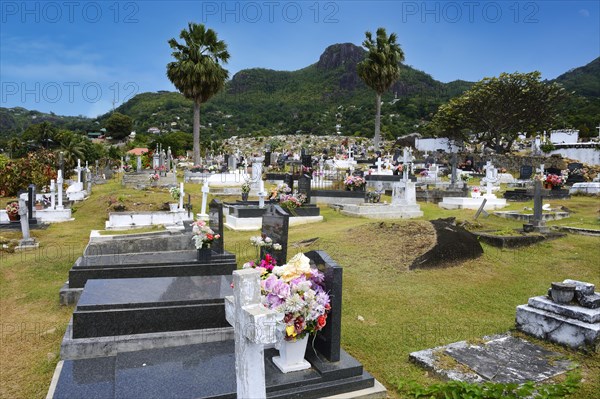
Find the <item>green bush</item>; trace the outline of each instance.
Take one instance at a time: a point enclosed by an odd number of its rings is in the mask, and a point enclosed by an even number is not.
[[[0,175],[0,196],[15,196],[19,190],[25,190],[29,184],[34,184],[39,188],[50,184],[50,179],[57,179],[56,161],[56,157],[54,153],[46,150],[39,150],[35,152],[28,153],[26,157],[10,161],[4,164],[2,168],[3,172]]]

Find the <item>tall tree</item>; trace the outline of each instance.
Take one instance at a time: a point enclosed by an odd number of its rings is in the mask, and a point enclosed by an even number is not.
[[[132,120],[129,116],[122,114],[118,112],[113,112],[106,122],[105,126],[109,135],[114,139],[120,140],[128,137],[132,130]]]
[[[357,64],[357,72],[361,79],[371,88],[376,92],[376,113],[375,122],[374,145],[376,149],[379,149],[380,137],[381,111],[381,96],[400,78],[400,64],[404,59],[404,54],[399,44],[396,43],[397,37],[395,33],[387,34],[385,28],[378,28],[375,41],[373,38],[371,32],[366,31],[366,39],[362,44],[368,51],[365,59]]]
[[[485,78],[477,83],[469,90],[439,107],[430,127],[439,135],[452,138],[467,140],[472,133],[477,142],[484,143],[489,147],[500,153],[509,152],[519,133],[533,133],[552,128],[560,106],[570,96],[560,84],[541,81],[541,74],[537,71],[529,73],[502,73],[499,77]]]
[[[193,134],[193,161],[197,164],[200,160],[200,105],[208,100],[222,89],[229,75],[228,71],[222,67],[221,63],[227,63],[229,56],[226,43],[222,40],[218,40],[216,32],[211,29],[206,29],[203,24],[188,23],[188,29],[181,30],[180,37],[184,42],[180,44],[175,38],[170,39],[168,43],[173,50],[172,55],[176,61],[167,64],[167,76],[177,89],[186,97],[194,101]]]

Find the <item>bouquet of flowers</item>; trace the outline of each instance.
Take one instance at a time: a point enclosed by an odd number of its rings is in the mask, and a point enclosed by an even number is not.
[[[188,170],[193,173],[202,172],[204,169],[204,167],[200,165],[194,165]]]
[[[423,170],[419,173],[420,177],[427,177],[428,175],[428,170],[426,169],[424,170]]]
[[[460,178],[463,182],[467,182],[472,178],[471,174],[466,173],[462,173],[460,176]]]
[[[220,239],[220,234],[216,234],[202,219],[191,224],[194,234],[192,238],[194,242],[196,249],[200,249],[204,247],[210,247],[210,244],[215,240]]]
[[[242,193],[249,193],[251,190],[251,186],[249,181],[248,180],[244,180],[246,181],[242,184],[241,189]]]
[[[7,214],[14,216],[18,215],[19,210],[19,206],[18,202],[14,201],[7,205],[5,209],[6,209]]]
[[[280,251],[282,248],[281,244],[274,243],[272,239],[263,234],[264,235],[251,237],[250,240],[253,246],[257,247],[257,261],[250,261],[243,264],[242,268],[254,268],[260,271],[262,276],[266,278],[268,275],[276,265],[276,259],[268,252],[270,248],[275,251]],[[265,249],[263,256],[261,258],[261,249]]]
[[[316,269],[310,267],[310,261],[304,254],[300,253],[295,256],[285,265],[273,267],[272,273],[266,278],[261,281],[262,301],[267,308],[272,309],[284,315],[282,321],[285,325],[285,341],[291,341],[302,338],[307,334],[319,332],[326,324],[327,314],[331,310],[329,294],[323,288],[324,275]]]
[[[128,164],[124,164],[123,167],[123,171],[126,172],[130,172],[134,169],[133,168],[132,166]]]
[[[476,194],[481,192],[481,191],[479,187],[473,187],[472,190],[473,193],[477,193]]]
[[[302,194],[295,193],[293,194],[281,194],[279,197],[279,202],[281,207],[291,212],[296,208],[301,206],[306,200],[306,196]]]
[[[348,176],[344,181],[345,188],[352,191],[362,188],[366,183],[365,179],[359,176]]]
[[[280,183],[282,184],[279,184],[275,187],[271,189],[271,194],[269,198],[269,200],[278,200],[281,195],[290,193],[291,192],[291,188],[285,183]]]
[[[152,173],[154,174],[150,174],[149,177],[150,182],[155,182],[159,180],[160,178],[159,174],[157,173]]]
[[[553,174],[548,174],[545,178],[545,182],[549,184],[554,187],[560,187],[564,184],[565,180],[564,180],[563,176],[561,176]]]
[[[181,192],[179,187],[171,187],[169,190],[169,192],[171,196],[174,200],[179,200],[181,196]]]

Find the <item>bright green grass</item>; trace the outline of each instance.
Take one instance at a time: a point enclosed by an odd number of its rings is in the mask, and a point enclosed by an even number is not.
[[[348,231],[357,227],[372,224],[372,220],[347,218],[329,208],[321,207],[324,223],[297,226],[290,229],[289,245],[309,238],[320,237],[308,250],[323,249],[344,268],[342,342],[344,349],[361,361],[367,370],[388,387],[391,397],[399,397],[392,384],[397,378],[427,384],[437,382],[423,370],[407,361],[410,352],[457,341],[478,339],[483,335],[506,332],[514,327],[515,307],[534,295],[543,294],[552,282],[570,278],[593,282],[600,288],[600,238],[574,235],[518,250],[503,250],[485,245],[482,257],[451,268],[408,272],[393,262],[382,264],[377,254],[370,251],[369,241],[379,240],[392,247],[410,245],[410,237],[366,236],[361,242],[348,240]],[[105,185],[95,186],[93,196],[75,207],[75,221],[53,225],[45,230],[34,230],[32,234],[41,242],[40,250],[18,254],[0,254],[0,314],[2,326],[0,362],[0,398],[40,398],[45,396],[56,362],[63,333],[73,308],[58,306],[58,290],[67,278],[68,271],[89,240],[89,230],[103,230],[108,210],[108,198],[123,195],[129,200],[157,204],[169,201],[168,193],[123,189],[118,182],[112,181]],[[600,388],[600,355],[587,355],[542,343],[571,357],[581,365],[584,382],[573,398],[596,398]],[[581,227],[598,228],[598,198],[575,197],[569,201],[550,201],[553,207],[563,204],[576,213],[569,219],[548,223]],[[237,254],[239,265],[256,257],[248,238],[259,233],[226,231],[225,236],[226,249]],[[427,220],[448,216],[471,221],[476,211],[447,211],[433,204],[420,203]],[[521,222],[490,216],[478,220],[480,230],[499,230],[521,227]],[[197,212],[201,197],[200,185],[187,185]],[[514,203],[508,209],[521,210],[532,203]],[[292,257],[298,249],[290,247],[288,253]]]

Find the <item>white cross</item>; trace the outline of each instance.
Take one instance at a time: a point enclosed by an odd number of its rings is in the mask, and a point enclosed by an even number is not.
[[[266,391],[264,357],[264,344],[273,344],[278,341],[276,331],[277,320],[284,316],[261,305],[260,286],[260,273],[254,269],[242,269],[233,272],[234,295],[225,297],[226,320],[234,327],[235,341],[236,385],[238,398],[266,398]]]
[[[379,157],[376,163],[375,161],[376,166],[377,164],[377,171],[380,172],[381,172],[381,166],[382,166],[384,162],[382,161],[380,157]]]

